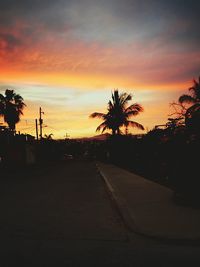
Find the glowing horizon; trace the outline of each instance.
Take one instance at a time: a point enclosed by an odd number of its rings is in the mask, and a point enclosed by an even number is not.
[[[1,1],[0,6],[0,92],[3,93],[8,88],[12,88],[23,97],[27,106],[21,121],[17,126],[17,130],[35,135],[34,125],[40,105],[45,112],[44,119],[44,124],[48,126],[44,128],[44,134],[54,133],[54,138],[64,138],[66,132],[72,137],[93,136],[100,121],[88,118],[91,112],[98,111],[105,112],[107,103],[111,96],[111,91],[116,88],[121,92],[125,91],[133,94],[133,102],[138,102],[143,106],[145,111],[133,119],[144,125],[144,127],[150,129],[157,124],[166,123],[170,111],[169,103],[177,100],[178,96],[187,90],[190,86],[193,78],[197,78],[200,73],[200,59],[199,36],[198,32],[200,4],[195,0],[185,3],[181,9],[178,1],[152,1],[126,0],[122,2],[118,0],[104,1],[67,1],[59,0],[55,2],[50,0],[36,1],[23,0],[18,3],[14,1]],[[133,133],[139,132],[133,129]]]

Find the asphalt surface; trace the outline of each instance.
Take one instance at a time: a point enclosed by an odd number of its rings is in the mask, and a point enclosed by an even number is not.
[[[200,246],[179,246],[152,240],[130,232],[120,215],[101,176],[97,170],[95,163],[83,161],[70,161],[60,164],[51,164],[42,168],[38,168],[28,171],[5,173],[1,173],[0,180],[0,267],[13,266],[189,266],[200,266]]]

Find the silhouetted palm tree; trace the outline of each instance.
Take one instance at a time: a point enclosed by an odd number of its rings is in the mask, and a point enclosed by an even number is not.
[[[113,135],[121,133],[120,129],[121,127],[125,127],[127,131],[129,126],[138,128],[139,129],[144,130],[144,127],[140,124],[134,121],[130,120],[129,121],[130,117],[138,115],[139,113],[143,111],[143,109],[141,105],[137,103],[131,104],[133,105],[128,106],[128,102],[133,99],[131,94],[123,93],[119,94],[118,90],[114,90],[112,94],[112,99],[108,103],[107,113],[103,113],[95,112],[90,115],[91,118],[99,118],[103,119],[103,123],[102,123],[97,127],[96,131],[100,131],[101,129],[102,133],[106,130],[106,129],[111,130]]]
[[[194,78],[193,82],[193,86],[189,88],[189,92],[190,90],[191,94],[184,94],[179,97],[179,103],[182,104],[187,103],[185,104],[190,104],[190,107],[186,109],[185,116],[185,120],[186,124],[190,122],[192,118],[197,119],[197,117],[200,118],[200,77],[199,75],[199,79],[197,82]]]
[[[5,94],[5,96],[1,94],[0,95],[0,117],[1,115],[4,119],[4,120],[8,125],[10,129],[11,130],[15,130],[15,126],[20,120],[20,116],[23,115],[23,108],[26,106],[24,102],[23,103],[23,98],[18,94],[15,93],[14,90],[12,90],[6,89]]]

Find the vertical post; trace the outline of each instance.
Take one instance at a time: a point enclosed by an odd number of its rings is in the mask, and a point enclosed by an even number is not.
[[[38,140],[38,124],[37,119],[35,119],[36,133],[36,140]]]
[[[39,118],[40,132],[40,140],[42,140],[42,126],[43,122],[42,118],[42,114],[44,114],[44,111],[43,113],[41,108],[40,106],[39,113]]]
[[[128,135],[128,127],[126,126],[125,130],[125,134]]]

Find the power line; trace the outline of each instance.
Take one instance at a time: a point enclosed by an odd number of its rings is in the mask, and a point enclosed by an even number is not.
[[[20,131],[31,129],[34,129],[34,126],[30,126],[30,127],[23,128],[21,129],[20,127]]]
[[[49,128],[57,131],[58,129],[55,128],[51,126],[47,125],[45,126]]]

